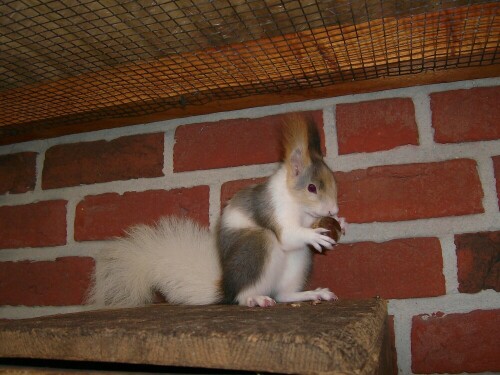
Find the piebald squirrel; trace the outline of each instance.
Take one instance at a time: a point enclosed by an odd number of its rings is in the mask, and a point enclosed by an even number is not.
[[[125,237],[113,240],[97,257],[93,284],[89,292],[88,302],[97,306],[130,307],[151,303],[155,292],[160,292],[169,303],[198,305],[221,303],[234,303],[250,306],[271,306],[278,302],[290,302],[314,300],[336,300],[335,294],[326,288],[307,291],[302,291],[311,271],[312,253],[308,245],[321,252],[322,248],[331,249],[336,242],[327,235],[324,228],[311,228],[314,221],[326,216],[337,217],[338,211],[336,184],[332,172],[323,160],[319,134],[314,124],[302,117],[297,116],[289,118],[283,129],[283,160],[278,170],[264,183],[246,188],[235,194],[224,209],[214,234],[190,220],[166,216],[154,226],[139,225],[130,229]],[[343,227],[346,221],[339,219]]]

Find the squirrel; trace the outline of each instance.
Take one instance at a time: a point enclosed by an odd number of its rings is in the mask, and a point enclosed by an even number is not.
[[[320,217],[336,217],[344,230],[346,221],[338,217],[337,190],[332,171],[323,160],[319,133],[313,122],[301,116],[289,117],[283,129],[283,158],[278,170],[263,183],[251,186],[237,192],[224,208],[214,233],[190,220],[173,217],[163,217],[155,226],[139,225],[128,230],[125,237],[115,239],[97,256],[94,276],[87,302],[98,307],[132,307],[152,303],[156,291],[162,294],[168,303],[193,305],[226,304],[267,307],[279,302],[291,302],[325,300],[336,300],[337,296],[327,288],[303,291],[312,267],[312,248],[319,252],[335,246],[335,240],[327,235],[328,229],[311,227]]]

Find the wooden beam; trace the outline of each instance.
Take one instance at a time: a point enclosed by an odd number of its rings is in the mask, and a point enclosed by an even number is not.
[[[115,117],[106,113],[106,109],[91,112],[98,119],[87,121],[85,112],[82,117],[78,114],[56,118],[54,122],[36,121],[20,124],[0,127],[0,145],[22,142],[37,139],[43,139],[84,132],[115,128],[126,126],[200,115],[270,105],[274,105],[353,94],[372,92],[400,88],[431,84],[451,82],[500,76],[500,65],[492,65],[483,67],[459,68],[445,70],[427,71],[417,74],[388,77],[341,83],[319,88],[289,90],[276,93],[255,95],[233,99],[217,99],[204,104],[173,107],[167,110],[141,115],[132,115],[124,117]],[[128,111],[134,110],[130,105],[124,105]],[[111,112],[119,110],[115,107]]]
[[[419,84],[495,76],[499,75],[497,49],[500,39],[497,27],[499,7],[497,3],[487,3],[400,18],[386,18],[355,25],[333,26],[227,46],[223,48],[187,53],[95,72],[49,83],[8,90],[0,93],[0,106],[2,113],[0,132],[0,144],[146,122],[270,104],[276,104],[314,98],[408,86],[408,82]],[[469,68],[439,70],[455,66],[474,66]]]
[[[130,363],[287,373],[332,374],[391,374],[390,346],[387,337],[387,309],[385,301],[376,299],[368,300],[313,303],[281,304],[268,309],[233,306],[184,306],[156,305],[139,308],[96,311],[17,321],[0,321],[0,358],[30,358],[81,361]]]

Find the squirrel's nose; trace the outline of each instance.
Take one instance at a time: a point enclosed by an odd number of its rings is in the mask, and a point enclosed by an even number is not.
[[[332,209],[329,210],[328,215],[333,217],[334,216],[338,214],[339,210],[338,205],[335,204],[332,208]]]

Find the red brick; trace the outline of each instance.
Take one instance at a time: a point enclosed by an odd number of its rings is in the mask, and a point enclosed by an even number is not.
[[[435,131],[434,137],[436,142],[443,143],[451,143],[473,141],[500,139],[500,86],[496,87],[476,88],[465,90],[458,90],[431,94],[432,125]]]
[[[370,101],[358,103],[340,104],[336,106],[336,120],[338,140],[339,154],[346,154],[360,152],[371,152],[385,150],[389,150],[402,145],[419,145],[418,133],[413,102],[407,98],[395,98]]]
[[[206,185],[197,187],[171,190],[156,190],[141,192],[128,192],[121,195],[114,193],[109,193],[96,196],[89,196],[79,203],[76,210],[75,227],[75,240],[79,241],[92,240],[98,240],[123,235],[126,228],[138,224],[154,224],[160,217],[172,215],[191,218],[208,227],[209,221],[208,215],[209,203],[209,189]]]
[[[262,178],[255,178],[240,180],[230,181],[222,184],[221,189],[221,207],[224,207],[227,202],[232,198],[235,193],[244,188],[253,185],[262,183],[266,181],[267,177]]]
[[[458,267],[458,271],[459,291],[463,293],[476,293],[482,290],[489,289],[493,289],[500,292],[500,231],[492,232],[472,233],[455,235],[455,239]]]
[[[320,287],[329,287],[341,298],[353,299],[358,298],[370,298],[376,296],[391,299],[399,299],[437,296],[445,294],[445,280],[442,272],[443,262],[439,240],[435,238],[412,238],[394,240],[382,243],[364,242],[349,244],[340,244],[324,255],[315,255],[314,260],[313,271],[310,283],[312,288]]]
[[[246,119],[224,120],[216,122],[179,126],[175,135],[176,142],[174,148],[174,171],[177,172],[220,168],[276,162],[280,160],[280,129],[287,115],[275,115],[254,119]],[[321,111],[305,112],[306,116],[311,116],[322,133],[323,123]]]
[[[4,206],[0,207],[0,248],[41,247],[62,245],[66,244],[66,201],[62,200],[46,201],[31,204],[15,206]]]
[[[42,189],[48,189],[121,180],[162,176],[164,134],[148,134],[146,135],[128,136],[109,141],[100,141],[70,144],[58,145],[47,150],[43,172]]]
[[[468,159],[459,159],[441,162],[400,165],[382,166],[348,172],[341,172],[335,173],[339,191],[338,197],[341,215],[345,217],[351,223],[399,221],[426,218],[464,215],[484,212],[482,205],[483,193],[477,170],[476,162]]]
[[[411,338],[412,364],[412,370],[416,373],[452,373],[471,372],[500,371],[499,339],[500,315],[500,310],[484,311],[479,310],[464,314],[448,314],[438,313],[431,315],[420,315],[413,318]]]
[[[87,257],[65,257],[50,261],[40,261],[0,262],[0,305],[47,306],[78,305],[83,303],[89,286],[94,266],[94,259]]]
[[[37,154],[32,152],[25,152],[21,153],[0,156],[0,194],[11,193],[23,193],[34,189],[36,182],[36,160]]]
[[[500,156],[495,156],[494,158],[493,156],[493,161],[496,180],[496,185],[497,197],[499,209],[500,209]]]

